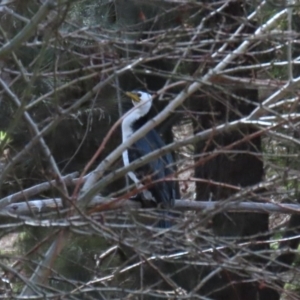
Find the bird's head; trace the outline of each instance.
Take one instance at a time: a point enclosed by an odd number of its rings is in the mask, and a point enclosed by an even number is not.
[[[137,90],[135,90],[131,92],[126,92],[126,95],[131,99],[134,106],[138,105],[139,103],[146,102],[152,102],[152,97],[149,93]]]
[[[146,114],[149,112],[152,105],[152,95],[146,92],[137,90],[135,90],[131,92],[126,92],[126,95],[131,99],[134,106],[137,106],[137,111],[138,109],[141,116]]]

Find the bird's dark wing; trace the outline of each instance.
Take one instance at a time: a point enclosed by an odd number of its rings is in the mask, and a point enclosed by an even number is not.
[[[147,176],[151,181],[148,189],[152,194],[158,204],[162,203],[164,208],[172,207],[174,204],[174,200],[178,198],[178,187],[176,181],[163,181],[166,177],[174,173],[174,161],[172,155],[169,153],[154,159],[148,163],[141,167],[135,170],[136,175],[143,183],[143,179]],[[131,162],[144,156],[166,145],[155,130],[150,130],[144,137],[140,139],[135,143],[128,149],[129,161]],[[144,183],[148,186],[148,181]],[[160,181],[155,183],[158,179]],[[151,182],[155,182],[152,185]]]

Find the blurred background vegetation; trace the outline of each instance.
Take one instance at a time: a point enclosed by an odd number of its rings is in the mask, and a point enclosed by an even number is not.
[[[111,128],[132,105],[123,92],[138,88],[154,93],[162,89],[151,112],[153,117],[193,82],[203,82],[202,86],[194,93],[165,121],[157,126],[166,143],[184,139],[203,131],[247,117],[269,97],[289,82],[292,86],[258,117],[228,132],[213,133],[209,138],[175,151],[182,198],[187,200],[218,201],[224,205],[229,201],[244,201],[298,204],[299,160],[298,90],[292,79],[299,76],[299,55],[298,44],[299,8],[295,2],[289,6],[281,1],[179,1],[109,0],[3,1],[0,7],[1,68],[0,83],[0,165],[1,199],[44,182],[59,181],[57,173],[37,136],[37,131],[41,132],[61,175],[82,171],[98,149]],[[221,205],[219,210],[182,213],[173,229],[163,233],[143,222],[143,216],[152,214],[151,210],[102,212],[91,215],[86,211],[75,220],[73,226],[65,225],[70,216],[59,212],[41,214],[33,211],[25,217],[15,215],[3,216],[1,220],[1,254],[0,267],[2,282],[0,294],[3,299],[34,295],[39,299],[232,299],[240,300],[300,299],[298,288],[298,240],[300,220],[296,214],[244,213],[223,213]],[[204,76],[264,24],[285,10],[286,14],[275,22],[272,29],[251,40],[248,49],[208,82],[203,81]],[[48,275],[40,281],[32,281],[31,293],[27,293],[24,287],[48,252],[50,245],[64,229],[68,227],[67,241],[48,266]],[[119,126],[111,135],[103,150],[90,167],[89,172],[122,143]],[[49,189],[24,197],[20,201],[61,197],[64,192],[58,184]],[[101,194],[108,197],[125,194],[126,180],[122,178],[105,187]],[[21,39],[8,53],[4,52],[6,45],[13,44],[19,35]],[[119,159],[105,174],[121,167],[123,162]],[[67,189],[71,196],[75,188],[72,183]],[[33,20],[39,15],[43,16],[35,26]],[[255,17],[248,18],[255,11]]]

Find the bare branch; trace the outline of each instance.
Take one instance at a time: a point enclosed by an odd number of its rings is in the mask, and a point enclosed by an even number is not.
[[[245,202],[241,199],[233,201],[192,201],[188,199],[184,199],[180,200],[176,200],[174,208],[183,211],[204,211],[208,213],[211,211],[214,212],[242,212],[265,213],[300,214],[300,204],[273,203],[249,202]],[[67,212],[63,207],[62,202],[60,198],[56,198],[54,199],[38,199],[25,202],[21,202],[9,205],[0,211],[0,215],[5,216],[14,216],[12,217],[30,215],[34,213],[38,215],[49,212],[56,212],[58,211],[62,214]],[[122,209],[120,208],[129,209],[135,209],[142,208],[142,204],[134,200],[126,199],[119,201],[113,201],[116,199],[109,199],[99,196],[95,196],[87,208],[93,208],[104,204],[109,210]]]
[[[0,200],[0,209],[1,209],[22,199],[28,199],[33,196],[39,194],[52,188],[57,186],[58,182],[55,180],[50,180],[52,181],[42,183],[11,195],[5,197],[1,199]],[[62,179],[65,183],[67,186],[74,185],[76,182],[75,178],[79,174],[76,172],[73,173],[62,177]]]
[[[41,7],[39,10],[25,27],[10,41],[3,46],[0,50],[0,58],[3,58],[12,51],[15,51],[17,47],[19,47],[21,44],[23,42],[31,36],[34,32],[42,20],[44,20],[51,10],[53,10],[56,6],[56,1],[52,0],[47,0]]]

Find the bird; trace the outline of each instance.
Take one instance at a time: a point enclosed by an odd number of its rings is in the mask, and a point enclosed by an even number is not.
[[[175,215],[167,212],[175,205],[175,199],[179,199],[179,190],[177,181],[165,180],[166,178],[170,179],[175,173],[175,163],[171,153],[168,153],[155,158],[146,164],[138,168],[132,172],[128,172],[128,177],[135,183],[137,187],[142,189],[142,196],[143,200],[148,200],[153,201],[156,206],[166,210],[160,213],[164,215],[158,222],[157,226],[161,228],[168,228],[172,226],[172,222],[170,221],[170,217]],[[122,123],[122,138],[123,144],[129,138],[150,119],[150,112],[153,101],[152,95],[146,91],[135,90],[134,91],[125,93],[132,101],[134,109],[124,116]],[[134,143],[126,150],[122,154],[124,166],[127,166],[134,161],[152,152],[165,146],[164,142],[156,130],[152,128],[149,132]],[[142,182],[146,178],[148,182]]]

